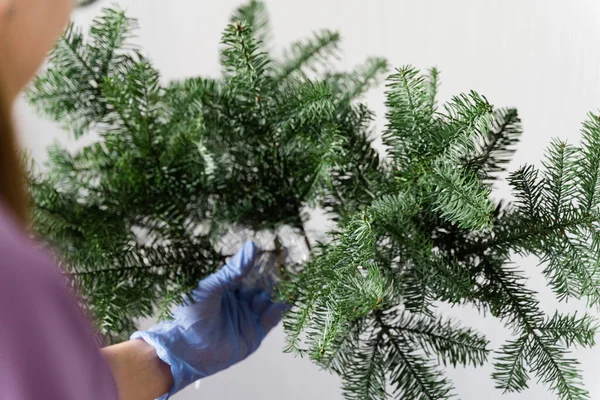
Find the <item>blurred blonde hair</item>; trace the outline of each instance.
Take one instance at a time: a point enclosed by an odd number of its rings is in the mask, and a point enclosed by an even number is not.
[[[9,210],[20,221],[26,225],[29,221],[29,201],[26,192],[25,178],[19,153],[12,119],[10,102],[2,89],[1,80],[0,81],[0,197],[2,201]]]

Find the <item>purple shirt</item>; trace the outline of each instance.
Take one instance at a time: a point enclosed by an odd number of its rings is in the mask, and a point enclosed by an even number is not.
[[[103,358],[100,354],[89,323],[64,285],[64,281],[51,257],[35,247],[26,234],[13,220],[0,203],[0,400],[117,400],[117,395],[115,383]]]

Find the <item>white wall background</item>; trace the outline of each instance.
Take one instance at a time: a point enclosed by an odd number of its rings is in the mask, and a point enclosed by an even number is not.
[[[286,44],[319,28],[338,29],[344,37],[342,67],[349,68],[370,55],[386,56],[395,67],[410,63],[420,68],[440,67],[444,84],[441,93],[443,100],[456,93],[473,89],[485,95],[496,106],[517,106],[524,121],[525,133],[514,165],[540,160],[546,145],[554,135],[577,142],[580,123],[588,112],[600,107],[600,16],[600,4],[594,0],[268,0],[276,45]],[[218,71],[218,42],[231,10],[242,0],[123,0],[117,1],[141,22],[138,42],[167,79],[196,75],[216,75]],[[308,362],[281,353],[283,334],[278,330],[268,338],[259,352],[244,363],[201,383],[198,389],[190,388],[175,399],[236,399],[259,400],[342,399],[337,378],[319,370]],[[491,367],[449,371],[463,400],[504,399],[550,399],[554,397],[537,385],[524,393],[501,396],[489,378]],[[57,137],[67,139],[55,126],[39,118],[21,101],[17,108],[17,116],[25,145],[42,161],[46,146]],[[469,309],[446,310],[487,334],[495,346],[508,337],[508,332],[498,322],[480,317]],[[600,398],[600,348],[576,353],[581,362],[585,381],[593,399]],[[541,292],[542,306],[552,313],[557,303],[547,289],[534,260],[520,260],[521,265],[532,276],[531,285]],[[369,94],[367,101],[380,117],[384,114],[382,89]],[[74,19],[80,24],[88,25],[100,6],[76,12]],[[570,303],[564,310],[584,309],[582,304]],[[504,187],[499,187],[498,195],[507,195]]]

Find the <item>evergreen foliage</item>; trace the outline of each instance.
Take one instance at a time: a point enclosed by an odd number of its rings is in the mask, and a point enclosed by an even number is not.
[[[292,46],[280,60],[268,52],[269,24],[264,4],[255,0],[237,10],[223,35],[222,76],[163,83],[150,61],[129,43],[136,24],[119,10],[105,10],[86,37],[71,26],[50,57],[50,65],[29,91],[30,101],[78,137],[97,131],[101,139],[72,152],[53,147],[47,171],[31,174],[37,232],[59,251],[68,275],[82,292],[85,306],[96,317],[101,332],[112,341],[128,336],[137,318],[152,315],[157,307],[162,315],[202,278],[220,266],[226,257],[218,247],[225,231],[242,228],[258,232],[288,226],[303,234],[307,205],[324,207],[338,224],[328,241],[315,247],[310,261],[293,267],[279,287],[279,295],[293,306],[283,322],[288,336],[288,351],[303,354],[342,376],[346,399],[450,399],[457,393],[440,368],[446,366],[479,366],[492,360],[496,387],[505,392],[524,390],[532,377],[542,382],[562,400],[589,399],[569,347],[594,345],[596,322],[590,315],[544,314],[520,267],[511,263],[513,254],[537,256],[550,286],[560,300],[585,299],[591,307],[600,304],[598,261],[600,257],[600,118],[591,114],[583,128],[582,141],[577,147],[557,140],[548,149],[542,168],[527,165],[508,175],[516,201],[495,203],[489,195],[494,182],[501,179],[521,134],[521,122],[515,109],[496,109],[482,96],[474,92],[458,95],[442,106],[437,103],[438,71],[423,73],[409,66],[398,69],[387,79],[387,126],[382,136],[387,151],[384,158],[371,145],[372,112],[357,100],[387,71],[386,61],[372,58],[352,72],[332,72],[331,61],[338,51],[339,35],[325,30]],[[514,337],[492,353],[487,340],[477,332],[438,315],[437,304],[470,305],[504,322]]]

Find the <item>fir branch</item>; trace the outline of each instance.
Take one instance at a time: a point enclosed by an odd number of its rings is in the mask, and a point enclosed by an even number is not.
[[[488,278],[488,282],[484,287],[486,292],[484,297],[490,306],[493,315],[505,321],[507,326],[513,328],[522,328],[527,333],[533,332],[536,327],[542,325],[543,321],[543,314],[539,308],[539,301],[535,298],[536,293],[526,288],[525,283],[526,279],[522,275],[515,267],[502,266],[499,261],[491,260],[483,260],[485,274]]]
[[[342,93],[346,93],[340,99],[344,101],[351,101],[357,99],[378,83],[382,75],[387,72],[389,67],[387,60],[380,58],[370,58],[363,64],[359,66],[349,73],[334,74],[325,80],[336,86]]]
[[[316,34],[311,39],[294,43],[286,53],[282,62],[279,63],[274,76],[274,82],[280,83],[296,75],[304,76],[307,69],[315,68],[319,63],[324,63],[330,58],[335,56],[339,48],[339,43],[341,39],[339,34],[331,31],[324,30]]]
[[[300,350],[300,345],[301,337],[303,332],[309,324],[311,315],[313,312],[312,298],[304,298],[303,300],[304,304],[300,305],[299,303],[288,312],[284,318],[283,325],[286,331],[286,346],[284,350],[286,352],[293,352],[297,354],[302,354],[303,351]]]
[[[516,204],[523,214],[533,219],[539,215],[541,209],[540,204],[543,191],[543,185],[538,178],[538,171],[532,166],[525,166],[510,175],[508,181],[513,188],[516,197],[518,201]]]
[[[581,179],[578,196],[579,201],[584,211],[591,211],[596,208],[600,202],[600,120],[598,116],[590,113],[587,120],[584,122],[582,130],[582,143],[581,141],[582,156],[579,162],[581,169],[580,173]]]
[[[389,326],[379,316],[375,316],[378,326],[383,332],[387,340],[387,352],[386,363],[388,363],[390,371],[390,382],[395,389],[394,396],[399,396],[419,400],[435,400],[451,398],[453,388],[446,378],[442,377],[418,355],[414,351],[409,344],[403,341],[401,336],[394,335]]]
[[[509,163],[515,151],[515,147],[519,140],[522,133],[521,121],[519,117],[516,109],[499,109],[494,112],[493,122],[491,128],[487,131],[476,145],[475,151],[467,156],[464,162],[466,167],[477,173],[483,173],[485,178],[489,180],[498,178],[498,173],[505,171],[505,165]]]
[[[424,79],[415,68],[406,65],[388,77],[387,90],[386,94],[387,118],[389,122],[388,128],[383,134],[383,142],[387,146],[393,161],[397,163],[403,161],[410,163],[415,155],[427,153],[430,145],[422,138],[429,138],[432,121],[432,117],[427,110],[427,93],[425,87]]]
[[[580,371],[576,368],[578,364],[576,360],[565,358],[565,351],[547,339],[535,334],[531,334],[533,344],[527,357],[528,363],[531,367],[532,372],[536,374],[544,383],[548,385],[551,391],[556,393],[561,400],[585,400],[589,399],[589,393],[582,388],[581,377]]]
[[[125,46],[133,36],[133,32],[137,29],[137,21],[131,18],[127,18],[124,11],[116,9],[106,9],[100,17],[95,20],[90,29],[89,36],[90,40],[87,51],[93,63],[97,83],[101,82],[103,78],[109,74],[111,69],[119,68],[124,61],[128,61],[128,54],[130,49],[125,49]]]
[[[232,15],[230,19],[230,24],[243,23],[251,27],[252,27],[255,36],[259,44],[266,47],[271,37],[270,24],[270,20],[265,3],[262,1],[256,0],[252,0],[247,3],[237,8]]]
[[[76,0],[77,6],[80,7],[85,7],[89,5],[93,4],[99,0]]]
[[[331,356],[332,351],[335,351],[335,344],[338,339],[346,334],[349,326],[349,322],[342,311],[341,307],[325,307],[321,304],[317,304],[316,311],[313,316],[313,329],[309,331],[307,342],[312,351],[311,358],[320,363],[325,359]]]
[[[491,223],[491,216],[494,208],[489,198],[490,194],[489,189],[485,188],[475,179],[450,166],[443,163],[438,163],[434,168],[430,183],[434,188],[436,195],[435,199],[436,207],[436,211],[440,212],[442,216],[450,221],[468,229],[481,229],[489,227]]]
[[[345,379],[343,383],[343,389],[346,398],[350,400],[386,400],[386,383],[384,361],[384,356],[381,351],[381,346],[384,341],[384,331],[380,329],[378,333],[374,333],[374,338],[370,338],[364,345],[355,349],[354,358],[352,362],[345,371]]]
[[[515,212],[511,211],[507,215],[496,228],[495,236],[479,247],[487,247],[499,250],[512,249],[519,252],[531,254],[541,254],[545,248],[541,242],[559,234],[569,231],[577,231],[578,229],[588,227],[598,218],[591,214],[583,214],[577,210],[571,210],[558,219],[547,216],[543,216],[536,219],[530,219],[529,215],[520,211]]]
[[[301,85],[289,87],[281,96],[280,101],[281,105],[282,117],[279,124],[282,129],[291,124],[303,125],[309,122],[325,120],[332,115],[334,108],[330,89],[326,84],[316,83],[309,81]]]
[[[455,367],[459,364],[465,365],[482,366],[486,361],[489,353],[488,342],[484,337],[468,329],[464,330],[449,321],[444,322],[440,320],[430,319],[426,317],[421,317],[403,312],[393,324],[391,329],[400,334],[416,347],[423,349],[428,356],[436,355],[446,365],[451,365]]]
[[[591,277],[590,273],[584,269],[587,267],[581,265],[583,260],[578,259],[578,251],[574,252],[570,242],[566,239],[565,241],[558,241],[560,245],[545,253],[542,257],[542,261],[547,264],[543,271],[548,280],[553,290],[557,295],[560,301],[569,298],[580,298],[583,293],[583,286],[579,281],[579,276],[581,271],[585,271],[584,273],[587,278],[585,282],[590,282],[589,278]]]
[[[577,313],[569,316],[563,316],[557,312],[551,319],[547,319],[544,325],[539,327],[539,331],[547,338],[563,343],[566,347],[570,347],[575,344],[587,348],[595,346],[595,336],[597,329],[597,321],[591,316],[585,313],[582,318],[578,318]]]
[[[332,347],[333,349],[328,356],[323,359],[322,365],[324,369],[333,371],[338,374],[344,376],[346,375],[345,371],[354,365],[354,358],[355,353],[358,349],[359,344],[362,343],[360,335],[365,331],[365,328],[370,321],[368,318],[361,319],[359,318],[351,322],[348,328],[348,334],[339,338],[336,344]]]
[[[435,68],[431,68],[427,77],[426,81],[426,85],[428,101],[428,105],[429,111],[432,115],[436,112],[437,108],[437,96],[439,89],[439,74],[440,74],[439,70]]]
[[[249,96],[244,100],[252,104],[256,104],[257,98],[260,94],[265,84],[266,76],[268,70],[271,62],[267,54],[261,51],[256,40],[253,35],[252,27],[241,23],[236,23],[229,26],[223,35],[222,44],[225,46],[221,53],[221,62],[224,68],[224,74],[232,89],[238,90],[238,96]]]
[[[101,133],[98,143],[79,145],[75,151],[52,150],[46,172],[30,177],[36,231],[61,253],[72,284],[82,288],[85,309],[97,318],[97,327],[110,341],[128,337],[137,319],[158,312],[164,317],[199,280],[219,268],[232,249],[221,247],[223,232],[276,232],[290,226],[311,251],[311,261],[288,265],[276,295],[294,306],[284,319],[289,351],[304,355],[341,375],[347,398],[380,400],[395,397],[442,400],[453,397],[452,384],[436,370],[441,365],[483,365],[489,353],[484,336],[433,315],[436,303],[469,304],[502,320],[516,336],[497,351],[493,380],[506,392],[526,389],[530,375],[537,377],[562,399],[581,400],[587,396],[567,346],[593,346],[596,322],[588,316],[546,316],[520,272],[509,264],[511,254],[534,255],[544,264],[544,271],[559,298],[585,297],[591,306],[600,301],[597,266],[600,255],[599,215],[600,123],[593,114],[585,124],[580,147],[554,141],[540,170],[526,166],[509,177],[517,201],[508,205],[490,201],[490,180],[499,178],[513,151],[522,128],[515,109],[494,109],[486,98],[474,92],[460,94],[441,106],[436,103],[439,81],[437,69],[424,74],[412,67],[400,68],[388,78],[386,97],[388,123],[382,137],[388,151],[379,153],[373,144],[373,112],[354,101],[373,85],[388,66],[382,59],[371,59],[351,72],[332,71],[330,63],[338,48],[340,36],[327,30],[294,45],[280,61],[265,52],[269,20],[263,2],[253,0],[238,9],[223,36],[222,78],[194,77],[162,86],[157,69],[129,43],[136,25],[120,10],[106,10],[94,23],[88,39],[72,26],[50,57],[49,66],[30,90],[30,98],[40,109],[78,135],[94,127]],[[336,225],[324,242],[311,246],[303,229],[307,206],[324,209]]]
[[[96,76],[93,69],[86,59],[83,49],[84,38],[82,32],[71,23],[67,29],[66,33],[59,39],[58,45],[51,54],[53,61],[59,63],[68,61],[67,56],[60,51],[64,50],[71,55],[76,64],[80,67],[83,72],[89,74],[89,76],[95,78]],[[96,86],[100,83],[94,80],[93,82]]]
[[[495,359],[494,370],[492,377],[496,382],[496,388],[501,389],[506,393],[511,392],[520,392],[528,388],[528,383],[530,378],[526,368],[526,362],[525,358],[528,347],[529,336],[524,335],[515,340],[511,340],[504,344],[498,351]]]
[[[464,265],[456,260],[438,259],[434,258],[430,264],[430,268],[425,272],[428,277],[428,284],[436,300],[447,302],[451,304],[460,304],[465,302],[474,300],[474,293],[476,289],[472,286],[475,279]]]
[[[500,305],[496,312],[503,319],[507,318],[506,312],[510,311],[514,315],[508,316],[507,324],[513,327],[517,327],[526,338],[503,347],[505,352],[502,361],[496,363],[496,372],[495,377],[500,387],[508,391],[518,390],[526,387],[525,375],[519,365],[525,359],[535,375],[546,384],[564,400],[581,400],[588,399],[588,393],[581,388],[581,379],[579,371],[574,366],[574,360],[565,359],[565,350],[550,341],[548,337],[543,337],[538,331],[539,327],[544,325],[541,313],[537,307],[537,302],[532,299],[531,295],[523,295],[523,293],[533,293],[523,288],[519,282],[519,278],[511,277],[508,271],[502,272],[498,267],[491,267],[486,269],[491,280],[495,281],[505,296],[507,303]],[[527,346],[527,350],[517,350],[516,345]],[[509,368],[512,373],[505,370]]]
[[[114,275],[120,275],[122,276],[124,272],[131,273],[136,273],[141,271],[145,274],[150,273],[149,271],[168,267],[174,265],[170,263],[168,264],[160,264],[140,265],[136,265],[123,267],[105,268],[94,270],[78,270],[74,272],[67,272],[63,275],[72,280],[84,277],[89,277],[96,278],[100,277],[105,274]],[[154,276],[162,276],[165,274],[158,274],[158,273]]]
[[[445,113],[442,117],[445,121],[445,125],[439,130],[433,131],[432,141],[434,145],[433,149],[435,154],[440,154],[451,161],[461,163],[467,155],[474,152],[484,133],[489,130],[493,119],[493,106],[488,102],[486,98],[472,91],[467,94],[462,94],[453,97],[451,101],[444,105]]]
[[[586,297],[590,305],[596,305],[600,303],[600,275],[596,265],[597,258],[600,253],[597,243],[593,243],[592,238],[587,235],[579,233],[583,240],[578,243],[574,243],[575,238],[569,237],[564,229],[557,234],[556,241],[552,241],[553,247],[546,245],[545,254],[541,256],[542,260],[548,262],[548,267],[544,270],[545,274],[552,277],[551,284],[561,299],[571,296],[577,298]],[[589,248],[588,242],[592,242],[592,252]]]
[[[559,216],[569,209],[572,205],[575,199],[577,175],[577,170],[576,149],[561,141],[554,140],[547,151],[547,159],[543,164],[545,168],[544,179],[545,182],[544,193],[545,202],[544,207],[550,215]]]

